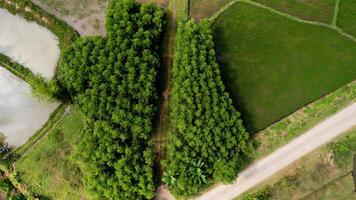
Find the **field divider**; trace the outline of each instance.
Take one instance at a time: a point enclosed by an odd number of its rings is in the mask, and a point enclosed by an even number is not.
[[[6,63],[0,60],[0,65],[9,71],[16,76],[20,78],[25,81],[26,81],[25,79],[25,75],[15,69]]]
[[[55,128],[57,127],[57,126],[69,112],[70,106],[70,105],[61,104],[52,114],[49,119],[43,126],[43,127],[36,132],[25,144],[15,149],[10,153],[17,155],[18,157],[19,158],[14,161],[16,162],[22,159],[27,152],[28,152],[46,136]]]
[[[339,10],[340,0],[335,0],[335,5],[334,12],[331,25],[332,26],[336,28],[337,26],[337,21]]]
[[[223,13],[232,6],[238,2],[237,0],[234,0],[230,2],[221,8],[216,12],[209,18],[210,21],[215,22],[216,19]]]
[[[29,151],[41,141],[51,132],[55,129],[58,125],[70,111],[70,105],[69,105],[65,108],[64,112],[58,120],[47,130],[43,130],[43,134],[40,135],[40,137],[36,138],[36,140],[32,142],[31,146],[30,146],[26,149],[25,150],[21,155],[21,157],[15,162],[22,160]]]

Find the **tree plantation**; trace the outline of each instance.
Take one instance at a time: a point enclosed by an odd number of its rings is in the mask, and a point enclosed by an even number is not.
[[[63,52],[60,64],[58,79],[88,119],[76,157],[85,175],[84,181],[86,188],[95,199],[152,199],[157,186],[154,180],[153,169],[153,161],[154,157],[152,147],[151,137],[153,133],[152,122],[156,109],[153,103],[156,97],[155,79],[159,65],[158,50],[163,23],[163,11],[152,4],[138,4],[131,0],[112,0],[107,11],[107,37],[81,38]]]
[[[198,24],[191,20],[187,21],[183,20],[178,23],[178,32],[176,38],[175,58],[173,67],[172,82],[172,93],[170,103],[170,131],[167,136],[168,137],[167,148],[167,156],[164,162],[166,170],[164,177],[164,181],[171,186],[171,190],[176,194],[185,196],[197,192],[203,187],[216,181],[220,181],[225,183],[230,182],[236,177],[237,173],[251,153],[252,147],[249,142],[249,136],[244,127],[240,118],[240,114],[234,108],[221,79],[219,66],[216,61],[211,26],[210,22],[204,20]]]

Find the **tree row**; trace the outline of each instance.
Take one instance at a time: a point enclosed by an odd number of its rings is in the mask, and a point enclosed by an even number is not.
[[[203,21],[197,24],[192,20],[182,20],[178,22],[172,79],[172,93],[170,101],[170,130],[168,134],[167,155],[164,164],[166,170],[163,181],[170,185],[173,192],[178,195],[188,195],[198,192],[205,186],[214,182],[231,182],[237,175],[238,170],[243,166],[251,151],[252,147],[249,141],[249,135],[246,131],[240,118],[240,113],[233,107],[232,102],[225,90],[216,58],[210,21]]]

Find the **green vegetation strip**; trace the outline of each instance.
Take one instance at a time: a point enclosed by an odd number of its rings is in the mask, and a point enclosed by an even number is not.
[[[59,90],[59,88],[58,88],[55,80],[47,81],[42,77],[43,76],[33,74],[32,71],[25,67],[13,61],[7,56],[0,53],[0,67],[2,67],[9,71],[16,76],[25,81],[30,85],[32,89],[32,94],[35,96],[43,98],[41,99],[50,100]]]
[[[331,25],[335,27],[337,26],[337,22],[339,11],[340,0],[335,0],[335,5],[333,17]]]
[[[329,27],[303,23],[293,20],[259,5],[251,3],[237,3],[218,17],[215,23],[215,35],[218,57],[223,66],[222,70],[225,80],[225,84],[233,98],[235,105],[243,113],[242,117],[251,132],[261,130],[307,104],[317,99],[356,79],[355,62],[356,44],[347,37],[344,37]]]
[[[70,107],[66,104],[61,104],[50,116],[48,121],[44,124],[42,128],[35,133],[25,144],[15,149],[12,153],[21,160],[23,155],[28,151],[39,141],[47,134],[52,131],[61,120],[62,120],[66,113],[66,109]]]

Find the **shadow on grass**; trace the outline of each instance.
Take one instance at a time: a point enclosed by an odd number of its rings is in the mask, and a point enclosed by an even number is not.
[[[220,38],[221,34],[222,34],[221,30],[213,27],[213,34],[216,54],[217,56],[217,61],[220,67],[221,75],[222,80],[227,92],[232,100],[233,104],[237,111],[241,113],[241,117],[244,125],[250,134],[254,134],[258,131],[266,127],[257,127],[257,125],[253,119],[251,114],[247,111],[246,103],[241,96],[239,96],[240,92],[238,88],[234,87],[233,81],[234,83],[235,75],[231,75],[231,71],[228,71],[229,67],[227,67],[228,63],[224,62],[224,58],[221,52],[220,45],[218,38]]]

